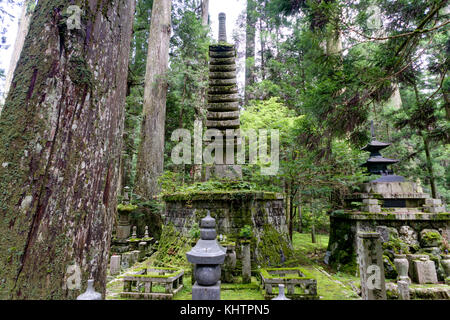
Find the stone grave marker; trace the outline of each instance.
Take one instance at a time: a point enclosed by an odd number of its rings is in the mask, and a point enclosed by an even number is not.
[[[386,294],[384,270],[380,237],[379,233],[375,232],[358,232],[358,258],[360,270],[361,284],[361,292],[363,300],[387,300]]]
[[[110,273],[112,276],[116,275],[120,273],[121,263],[121,256],[119,255],[112,255],[110,261]]]
[[[420,284],[426,284],[428,283],[435,284],[438,282],[437,277],[434,261],[429,260],[425,258],[421,258],[420,260],[415,260],[413,261],[414,267],[416,271],[415,275],[416,277],[416,282]]]

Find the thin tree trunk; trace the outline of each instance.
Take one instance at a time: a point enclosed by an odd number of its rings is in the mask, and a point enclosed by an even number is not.
[[[311,241],[312,243],[316,243],[315,223],[315,215],[313,209],[312,202],[312,198],[310,201],[310,209],[312,216],[311,234]]]
[[[261,17],[259,21],[260,35],[260,40],[261,50],[260,54],[261,62],[261,75],[263,81],[265,78],[265,61],[264,57],[265,53],[265,37],[263,29],[262,20],[263,18]]]
[[[106,275],[113,222],[116,210],[116,182],[118,175],[126,84],[134,2],[125,0],[99,2],[92,0],[79,2],[82,17],[80,28],[69,30],[65,21],[69,2],[61,0],[40,0],[32,17],[29,29],[0,121],[0,252],[0,299],[73,299],[86,289],[86,279],[94,278],[96,290],[105,293]]]
[[[245,92],[244,96],[245,100],[245,104],[248,104],[249,96],[249,87],[255,83],[255,74],[254,70],[255,58],[256,32],[256,16],[255,18],[256,10],[256,2],[253,0],[247,0],[246,19],[246,36],[245,69]]]
[[[298,224],[299,222],[298,231],[300,233],[302,233],[302,212],[301,205],[300,205],[296,208],[298,208]]]
[[[426,155],[426,162],[430,184],[432,194],[432,198],[437,199],[438,195],[437,190],[435,178],[430,151],[428,136],[427,138],[422,132],[421,135],[423,139],[424,147]]]
[[[315,228],[314,221],[311,227],[311,241],[312,243],[316,243],[316,237]]]
[[[209,22],[209,0],[202,0],[201,8],[202,14],[202,24],[203,26],[207,26]]]
[[[295,197],[291,194],[292,192],[292,185],[290,188],[290,193],[289,195],[290,199],[289,216],[289,236],[292,242],[293,234],[294,218],[294,214],[293,197]]]
[[[146,199],[152,199],[157,195],[160,189],[158,185],[158,179],[163,172],[164,152],[164,142],[165,120],[167,87],[166,72],[168,67],[169,47],[169,43],[171,31],[171,0],[154,0],[152,12],[150,31],[148,45],[148,51],[145,81],[143,111],[143,117],[141,131],[141,140],[137,157],[136,182],[135,193]]]

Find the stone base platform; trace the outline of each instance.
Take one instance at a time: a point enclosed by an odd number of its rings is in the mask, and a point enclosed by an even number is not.
[[[167,195],[162,199],[166,202],[165,217],[165,225],[172,224],[177,231],[187,236],[193,225],[199,222],[209,211],[212,217],[216,219],[216,229],[218,237],[225,236],[227,240],[236,241],[236,253],[239,258],[241,253],[240,232],[245,225],[249,225],[252,230],[251,248],[252,256],[252,265],[271,266],[278,265],[292,254],[292,246],[289,240],[284,207],[284,200],[282,195],[277,193],[243,190],[236,191],[177,193]]]
[[[396,229],[398,233],[402,236],[402,231],[406,229],[418,236],[422,230],[429,229],[438,230],[444,239],[450,240],[450,213],[446,212],[442,213],[425,213],[409,208],[392,208],[391,212],[371,213],[356,211],[341,211],[330,214],[330,237],[325,262],[335,269],[355,273],[357,272],[357,245],[356,236],[358,232],[371,232],[378,231],[389,228]],[[381,234],[381,238],[385,237],[386,235]]]
[[[192,300],[220,300],[220,281],[217,282],[217,283],[211,286],[203,286],[199,285],[196,281],[195,283],[192,287]]]

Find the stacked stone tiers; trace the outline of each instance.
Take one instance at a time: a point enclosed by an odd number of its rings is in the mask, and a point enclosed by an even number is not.
[[[216,129],[221,132],[223,139],[223,159],[222,164],[218,163],[211,167],[207,168],[206,175],[206,179],[213,177],[239,179],[242,177],[242,170],[240,166],[236,164],[236,154],[240,144],[239,133],[240,124],[239,113],[239,99],[236,76],[236,66],[235,59],[236,55],[235,46],[221,41],[220,43],[209,47],[209,54],[210,58],[209,69],[209,84],[207,100],[208,100],[206,125],[208,129]],[[227,152],[233,148],[233,155],[228,158],[234,161],[227,160]]]
[[[225,129],[237,129],[240,127],[239,112],[239,100],[236,77],[235,48],[233,45],[225,45],[223,44],[210,46],[209,51],[210,56],[209,73],[209,82],[207,116],[206,127],[217,129],[225,133]]]

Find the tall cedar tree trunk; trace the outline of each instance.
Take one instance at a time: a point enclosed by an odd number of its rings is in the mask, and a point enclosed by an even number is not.
[[[201,122],[203,127],[205,127],[205,119],[204,115],[206,112],[206,95],[207,87],[202,87],[199,93],[201,103],[195,106],[195,120]],[[204,27],[208,27],[209,21],[209,0],[203,0],[201,6],[201,22]],[[192,169],[192,177],[194,181],[200,181],[202,177],[201,178],[202,164],[193,164]],[[203,79],[206,83],[208,77],[207,72]],[[207,59],[202,59],[204,64],[208,65]],[[182,127],[181,120],[180,122],[180,128]],[[183,171],[185,167],[183,164]],[[185,79],[185,85],[187,80]],[[184,174],[183,176],[183,182],[184,180]]]
[[[111,230],[116,208],[116,184],[123,126],[123,111],[134,2],[126,0],[100,2],[93,0],[81,2],[81,29],[68,30],[66,22],[68,2],[64,0],[40,0],[34,12],[24,46],[0,120],[0,255],[0,299],[73,299],[86,289],[87,278],[94,278],[96,290],[105,293],[106,271],[110,246]],[[77,268],[81,274],[81,290],[71,289],[67,282],[75,277]]]
[[[250,98],[249,95],[249,87],[255,83],[255,72],[254,68],[255,60],[256,33],[256,4],[255,0],[247,0],[246,17],[246,34],[245,71],[245,92],[244,96],[245,100],[245,104],[247,105]]]
[[[153,4],[149,38],[144,91],[143,117],[141,129],[141,141],[137,157],[136,182],[135,193],[146,199],[151,199],[155,197],[159,191],[158,183],[158,179],[163,172],[164,154],[164,140],[165,120],[167,87],[166,72],[168,67],[169,47],[169,43],[171,31],[171,0],[155,0]]]

